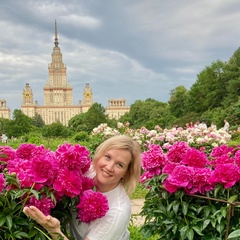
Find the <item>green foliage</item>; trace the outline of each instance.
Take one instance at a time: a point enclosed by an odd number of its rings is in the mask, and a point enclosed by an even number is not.
[[[6,131],[7,136],[10,138],[13,136],[14,137],[18,137],[28,133],[32,130],[32,119],[27,116],[24,114],[23,114],[21,110],[17,110],[16,108],[13,113],[13,120],[6,122],[4,126]]]
[[[147,238],[143,238],[143,233],[142,235],[140,227],[135,226],[132,224],[130,224],[129,228],[128,228],[130,232],[130,239],[128,240],[157,240],[159,239],[159,235],[158,234],[154,236],[151,236]]]
[[[39,198],[41,193],[36,191],[31,188],[21,189],[18,180],[14,174],[10,175],[4,172],[6,183],[10,186],[14,186],[14,188],[10,188],[7,190],[3,190],[0,196],[0,230],[1,234],[0,238],[1,240],[24,239],[48,239],[41,232],[36,229],[36,223],[34,223],[22,212],[24,204],[27,200],[29,198],[34,195],[37,198]],[[49,196],[53,193],[49,192]]]
[[[40,128],[42,128],[45,124],[40,114],[36,113],[32,120],[32,124],[37,127]]]
[[[240,209],[238,204],[235,208],[230,208],[230,204],[225,201],[232,202],[239,198],[239,187],[235,185],[230,189],[226,189],[219,185],[215,190],[206,195],[206,198],[196,195],[188,195],[181,190],[171,194],[162,187],[162,183],[166,176],[162,175],[154,178],[150,180],[151,190],[147,193],[141,215],[146,217],[145,223],[142,227],[142,231],[145,239],[156,234],[161,235],[160,239],[183,240],[199,240],[204,239],[208,240],[219,239],[226,239],[225,235],[240,229],[239,216],[240,218]],[[228,224],[228,212],[234,212],[231,217],[229,232],[226,232]],[[237,235],[239,232],[235,232]]]
[[[193,112],[202,113],[210,109],[222,106],[222,100],[224,99],[226,92],[227,79],[224,73],[225,63],[219,60],[212,63],[211,66],[207,66],[200,74],[199,72],[197,80],[190,89],[187,107],[187,112]]]
[[[81,131],[83,132],[79,132],[72,137],[74,138],[72,138],[74,142],[80,142],[89,141],[89,134],[87,132]]]
[[[143,185],[139,183],[135,191],[134,192],[133,194],[132,192],[131,199],[144,199],[148,191]]]
[[[64,126],[59,122],[56,122],[49,125],[46,125],[43,127],[42,134],[44,137],[66,137],[71,136],[72,132],[70,129]]]
[[[173,118],[174,118],[171,114],[167,103],[163,103],[156,100],[150,98],[145,101],[137,100],[135,103],[131,105],[129,113],[120,118],[120,121],[125,122],[129,122],[131,127],[137,129],[135,128],[140,128],[143,126],[147,127],[148,129],[152,129],[157,125],[162,126],[160,127],[164,128],[170,125]]]
[[[186,107],[189,95],[187,89],[183,86],[179,86],[172,90],[171,90],[170,94],[170,98],[168,102],[169,103],[169,107],[172,114],[174,116],[178,118],[182,116],[183,116],[186,111]]]

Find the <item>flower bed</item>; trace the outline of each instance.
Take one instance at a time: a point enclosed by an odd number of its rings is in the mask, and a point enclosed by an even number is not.
[[[224,239],[240,239],[240,209],[239,192],[240,188],[239,184],[240,180],[240,148],[223,145],[215,148],[208,154],[189,146],[186,142],[177,142],[167,150],[163,150],[159,145],[151,144],[149,149],[143,153],[143,159],[142,166],[144,171],[140,181],[149,189],[141,215],[146,216],[146,222],[142,229],[146,237],[159,233],[162,239],[197,239],[211,240]]]

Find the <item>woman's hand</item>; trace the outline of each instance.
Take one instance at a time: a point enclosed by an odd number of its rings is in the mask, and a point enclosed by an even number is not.
[[[28,207],[24,207],[23,212],[32,219],[34,220],[45,228],[52,237],[53,239],[57,239],[57,237],[59,234],[65,238],[63,239],[67,239],[63,234],[61,231],[60,226],[60,222],[58,219],[51,216],[50,215],[46,216],[37,208],[34,206],[30,206]]]

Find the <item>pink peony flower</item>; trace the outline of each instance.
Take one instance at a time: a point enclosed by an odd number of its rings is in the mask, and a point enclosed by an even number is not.
[[[19,158],[28,160],[33,159],[31,158],[39,154],[39,152],[48,151],[50,150],[46,149],[45,148],[42,144],[41,146],[37,146],[34,144],[22,144],[17,148],[16,153],[17,157],[19,157]]]
[[[157,168],[154,169],[149,171],[148,171],[145,172],[141,175],[140,180],[141,183],[145,183],[147,180],[151,179],[155,176],[157,176],[161,174],[161,169]]]
[[[160,169],[165,165],[167,161],[166,157],[161,148],[159,145],[152,144],[151,146],[150,144],[148,151],[142,153],[142,168],[147,171],[152,170],[156,168],[160,168]]]
[[[3,174],[0,173],[0,193],[1,193],[5,186],[5,182],[6,182]]]
[[[205,153],[198,150],[194,148],[191,148],[185,153],[182,159],[181,163],[192,167],[205,167],[209,162]]]
[[[82,191],[88,190],[94,187],[94,183],[93,179],[83,176],[82,179]]]
[[[59,146],[55,153],[56,154],[56,158],[59,160],[61,168],[62,167],[66,167],[70,170],[75,170],[80,171],[84,174],[88,169],[89,171],[90,163],[91,165],[90,153],[87,149],[87,148],[78,144],[74,145],[73,145],[65,143],[64,144]]]
[[[82,190],[82,176],[79,172],[75,171],[71,171],[66,168],[64,168],[59,171],[58,175],[53,184],[53,186],[54,190],[58,191],[60,196],[66,195],[72,198],[81,194]]]
[[[167,157],[168,161],[178,163],[180,163],[183,157],[188,150],[192,148],[185,142],[176,142],[175,144],[170,147],[168,153],[167,152]]]
[[[179,187],[170,183],[169,182],[167,178],[163,183],[164,188],[170,193],[172,193],[176,192],[179,188]]]
[[[240,171],[239,167],[233,164],[229,163],[227,164],[221,164],[217,165],[215,169],[213,171],[209,180],[210,183],[218,183],[223,184],[225,188],[229,188],[233,186],[240,178]]]
[[[109,208],[108,206],[108,202],[107,197],[99,192],[95,192],[92,190],[86,190],[80,198],[80,202],[77,206],[78,212],[78,218],[83,222],[89,223],[90,222],[98,218],[104,217]]]
[[[213,167],[214,165],[223,164],[230,163],[234,164],[234,158],[230,158],[229,156],[230,155],[226,153],[220,156],[217,156],[214,161],[213,159],[212,162]]]
[[[39,154],[33,157],[31,161],[31,170],[34,181],[38,183],[44,183],[44,185],[48,186],[52,185],[58,173],[59,169],[59,163],[52,152],[48,152],[44,154]]]
[[[234,162],[240,167],[240,150],[238,150],[235,154],[234,158]]]
[[[194,172],[192,167],[188,167],[183,165],[179,165],[177,166],[176,166],[171,174],[169,174],[168,178],[167,178],[170,184],[174,185],[178,187],[186,187],[189,183],[191,180],[193,176]]]
[[[35,206],[39,209],[44,213],[44,215],[48,216],[50,213],[52,208],[53,209],[55,206],[55,204],[51,198],[46,198],[46,196],[43,196],[42,199],[38,200],[38,198],[37,200],[34,196],[29,199],[27,204],[25,205],[30,206]]]
[[[221,145],[221,146],[214,148],[210,154],[210,157],[213,158],[221,156],[225,154],[231,154],[234,148],[233,147],[229,147],[226,145]]]
[[[181,164],[178,163],[169,163],[165,165],[162,170],[162,173],[167,174],[171,174],[175,168],[177,166]]]
[[[16,154],[15,150],[12,148],[8,146],[0,146],[0,162],[3,161],[1,162],[6,162],[11,159],[14,158],[15,158]]]
[[[216,184],[210,183],[209,184],[209,179],[211,175],[212,171],[211,169],[207,168],[193,168],[194,173],[192,178],[188,185],[184,188],[185,192],[191,194],[200,193],[204,195],[207,192],[214,189],[215,185]]]

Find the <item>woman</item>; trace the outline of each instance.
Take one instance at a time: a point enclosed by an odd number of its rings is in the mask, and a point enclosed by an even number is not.
[[[127,136],[121,135],[110,138],[104,142],[97,148],[92,163],[92,167],[86,176],[93,178],[97,190],[106,196],[108,200],[109,209],[105,216],[88,223],[80,223],[75,214],[73,214],[72,222],[70,224],[70,230],[73,237],[78,240],[125,240],[129,239],[128,225],[130,220],[131,212],[131,203],[128,194],[131,194],[135,189],[139,181],[141,166],[141,150],[139,144]],[[51,216],[46,216],[34,206],[24,207],[24,213],[42,225],[49,233],[53,239],[57,239],[60,234],[64,239],[68,239],[61,231],[60,226],[60,222],[55,218]]]

